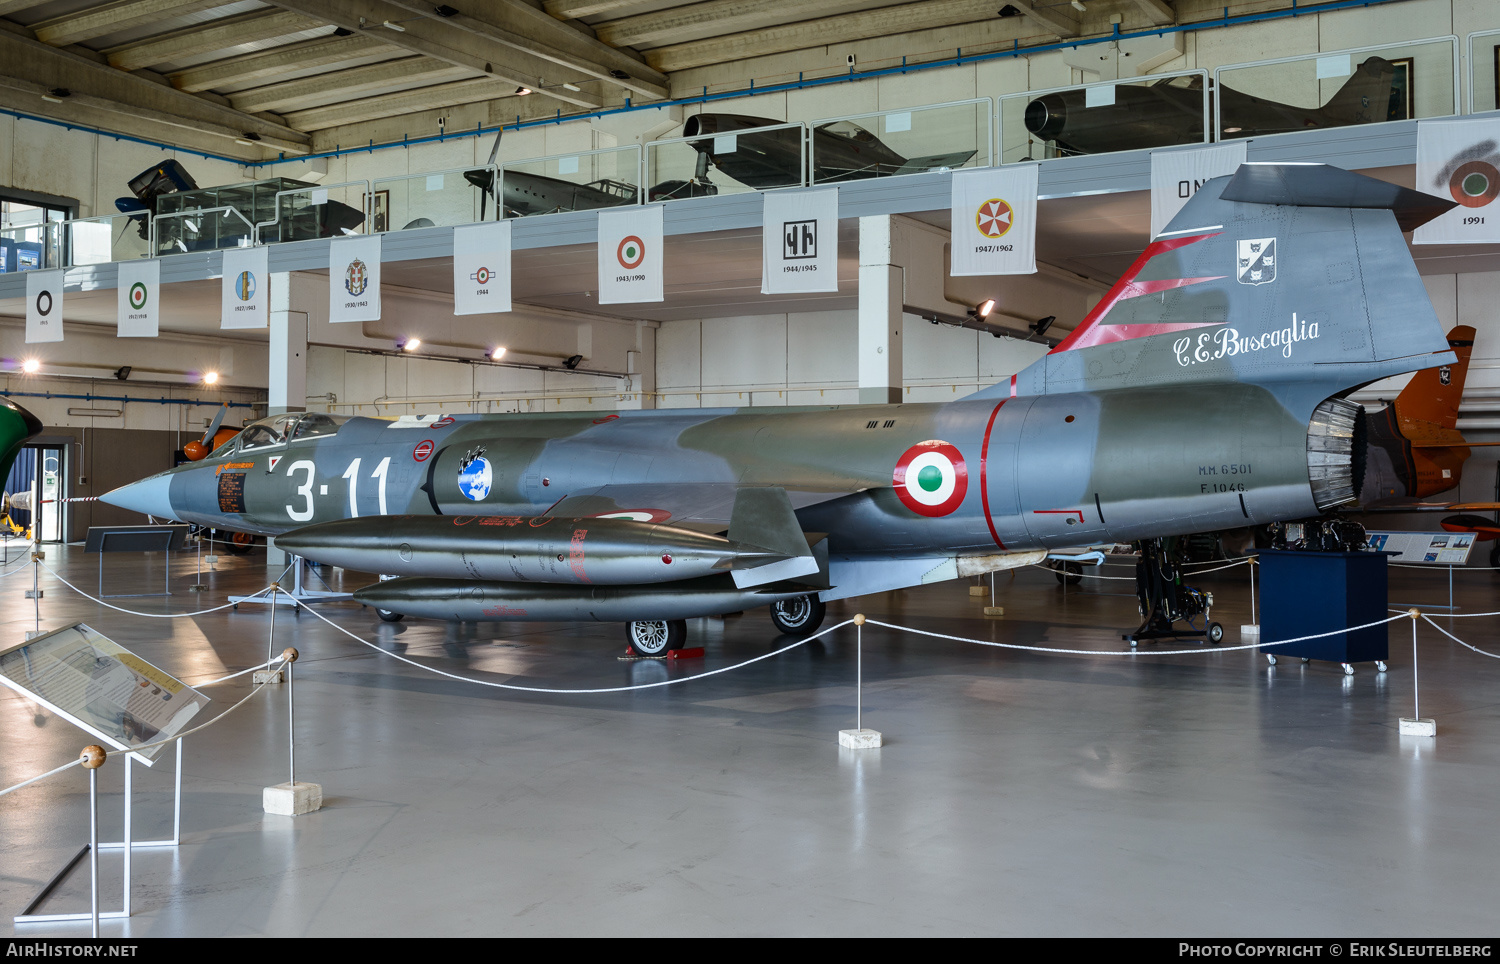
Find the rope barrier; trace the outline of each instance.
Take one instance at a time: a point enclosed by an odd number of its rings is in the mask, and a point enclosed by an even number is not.
[[[39,565],[66,586],[85,598],[111,609],[123,613],[151,618],[181,618],[202,615],[227,609],[239,605],[233,602],[207,609],[183,613],[151,613],[126,609],[109,603],[80,589],[44,563],[38,562]],[[290,564],[273,583],[245,597],[247,599],[252,599],[270,591],[274,588],[279,589],[279,582],[291,568]]]
[[[1422,618],[1440,632],[1454,641],[1467,648],[1475,652],[1488,657],[1500,659],[1500,655],[1485,651],[1463,641],[1438,625],[1426,614],[1422,614]]]
[[[546,694],[582,694],[587,695],[623,692],[674,685],[724,673],[768,659],[804,645],[838,629],[854,623],[853,619],[846,620],[782,648],[733,665],[682,678],[629,686],[576,689],[533,687],[487,681],[452,673],[422,664],[381,648],[333,622],[317,610],[307,609],[309,613],[345,635],[383,655],[399,660],[421,670],[456,680],[499,689]]]
[[[239,708],[267,685],[266,682],[254,685],[246,696],[220,714],[198,726],[173,735],[167,739],[117,752],[137,753],[161,747],[203,730],[225,718]],[[82,763],[81,757],[45,773],[28,779],[5,789],[0,789],[0,797],[40,781]],[[222,678],[197,685],[208,686],[279,663],[283,660],[279,656],[260,665]]]
[[[1198,648],[1185,650],[1139,652],[1135,649],[1115,651],[1091,650],[1045,647],[981,640],[906,627],[871,619],[866,620],[866,625],[874,625],[931,637],[991,647],[1058,654],[1092,656],[1161,656],[1221,653],[1272,647],[1356,631],[1390,623],[1403,618],[1414,618],[1410,612],[1404,611],[1398,615],[1356,626],[1283,640],[1256,643],[1227,647]]]

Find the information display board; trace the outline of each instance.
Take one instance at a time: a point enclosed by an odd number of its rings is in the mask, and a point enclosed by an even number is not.
[[[137,747],[173,738],[211,700],[81,622],[0,651],[0,683],[29,697],[118,750],[131,752],[131,756],[150,767],[164,746],[136,752]]]
[[[1475,533],[1437,532],[1386,532],[1368,531],[1367,536],[1372,550],[1395,554],[1389,558],[1393,562],[1447,566],[1465,566],[1475,543]]]

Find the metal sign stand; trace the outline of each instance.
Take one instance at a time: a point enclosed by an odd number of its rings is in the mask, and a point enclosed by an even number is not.
[[[170,596],[170,572],[171,550],[182,547],[188,529],[187,525],[145,525],[141,526],[89,527],[84,551],[99,553],[98,584],[98,598],[112,598],[158,596]],[[103,560],[105,552],[162,551],[166,552],[164,570],[164,589],[162,593],[103,594]]]
[[[294,584],[291,590],[284,590],[256,595],[233,595],[228,597],[228,601],[233,604],[236,610],[241,603],[255,603],[277,605],[290,605],[295,612],[302,604],[333,601],[352,598],[353,593],[308,589],[304,588],[303,577],[306,561],[301,557],[293,557],[293,574]]]
[[[95,921],[94,936],[98,936],[97,921],[101,919],[123,919],[131,916],[131,885],[132,853],[135,848],[172,848],[180,845],[183,759],[183,740],[177,739],[176,746],[173,828],[172,838],[163,840],[137,841],[132,840],[133,754],[125,754],[123,841],[98,843],[96,769],[90,769],[90,806],[91,820],[90,843],[79,850],[57,874],[47,882],[33,899],[13,920],[16,924],[89,920]],[[92,911],[85,913],[40,914],[34,913],[72,871],[86,853],[89,854],[93,883]],[[105,850],[123,850],[123,881],[121,910],[116,911],[98,911],[98,854]]]

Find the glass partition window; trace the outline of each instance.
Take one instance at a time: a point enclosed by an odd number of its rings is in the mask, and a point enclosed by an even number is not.
[[[0,238],[5,242],[0,249],[0,272],[8,272],[63,267],[60,225],[70,213],[66,208],[0,197]]]
[[[1001,99],[1001,161],[1008,162],[1148,149],[1205,141],[1207,75],[1205,71],[1041,91]]]
[[[472,223],[488,217],[493,208],[486,203],[483,186],[489,182],[490,170],[482,168],[474,172],[454,171],[416,174],[374,180],[372,200],[373,207],[371,232],[380,232]],[[469,177],[470,172],[480,176],[477,182]]]
[[[991,132],[992,102],[988,98],[973,102],[893,111],[813,123],[811,134],[811,180],[816,184],[989,165],[991,161]]]
[[[804,127],[799,124],[780,124],[760,118],[722,114],[701,114],[690,117],[685,127],[691,136],[654,142],[646,147],[648,201],[659,201],[800,186],[805,183]]]
[[[511,218],[569,211],[594,210],[638,203],[641,197],[640,148],[631,145],[623,148],[610,148],[569,155],[561,155],[505,164],[500,172],[502,185],[501,206],[504,217]]]
[[[1487,31],[1469,35],[1468,39],[1469,89],[1469,112],[1491,111],[1500,108],[1500,31]]]
[[[1456,114],[1455,41],[1446,38],[1402,45],[1320,54],[1285,61],[1222,68],[1216,72],[1219,95],[1217,110],[1220,137],[1226,139]]]

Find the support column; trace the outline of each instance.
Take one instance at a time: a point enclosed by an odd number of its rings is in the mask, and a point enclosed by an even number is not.
[[[893,216],[863,216],[859,220],[858,336],[858,387],[860,404],[901,402],[903,382],[903,359],[900,338],[904,298],[904,274],[902,266],[896,264],[893,246]]]
[[[268,382],[268,414],[274,415],[305,410],[306,396],[307,312],[294,309],[292,302],[292,281],[290,273],[272,273],[269,311]]]
[[[291,273],[279,272],[270,275],[268,367],[268,416],[304,411],[306,400],[307,313],[293,308]],[[274,538],[267,538],[267,566],[278,569],[288,564],[287,554],[275,546]]]

